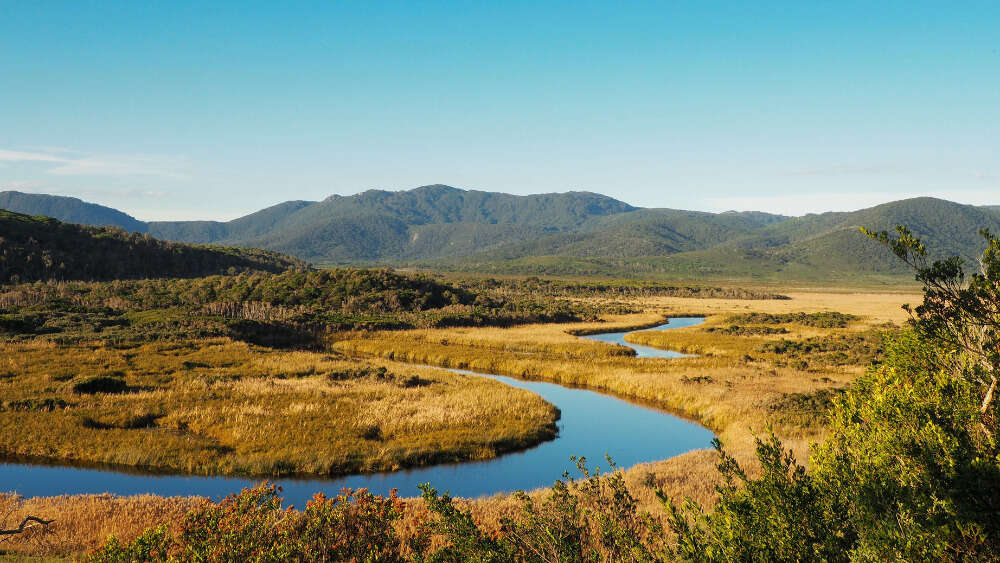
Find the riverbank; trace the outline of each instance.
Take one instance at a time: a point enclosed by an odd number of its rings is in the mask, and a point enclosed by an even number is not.
[[[364,334],[334,344],[347,353],[501,374],[592,389],[619,397],[638,399],[686,416],[713,430],[739,460],[753,466],[754,438],[770,425],[802,462],[808,460],[809,444],[823,436],[829,398],[860,374],[872,357],[828,354],[829,360],[802,364],[801,349],[811,338],[850,342],[855,338],[877,338],[877,333],[902,323],[907,317],[900,305],[921,300],[918,295],[895,293],[791,292],[788,300],[689,299],[670,297],[647,298],[629,303],[647,312],[606,317],[604,322],[536,325],[505,329],[481,328],[406,331],[393,339],[379,334]],[[717,478],[714,454],[697,452],[631,469],[628,477],[637,483],[641,502],[650,507],[659,503],[653,489],[659,487],[679,498],[690,496],[701,503],[711,503]],[[619,346],[580,339],[576,334],[651,327],[666,317],[706,315],[705,325],[662,332],[637,333],[628,337],[632,341],[654,335],[657,347],[694,355],[680,359],[636,358],[622,353]],[[734,323],[734,317],[751,312],[773,315],[840,313],[853,318],[842,327],[809,326],[795,321],[774,324]],[[759,330],[726,332],[734,325],[775,328],[771,335]],[[486,504],[479,508],[486,519],[495,511]]]
[[[222,338],[200,340],[162,341],[116,346],[99,343],[7,342],[0,345],[5,364],[0,379],[0,450],[4,457],[69,464],[98,465],[111,468],[204,475],[230,475],[269,478],[293,475],[332,476],[472,460],[492,459],[505,452],[519,450],[555,437],[559,412],[537,395],[482,378],[384,361],[360,361],[326,353],[275,350]]]

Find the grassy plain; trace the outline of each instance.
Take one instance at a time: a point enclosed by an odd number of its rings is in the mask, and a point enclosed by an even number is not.
[[[349,360],[336,354],[274,350],[222,338],[111,345],[101,342],[62,345],[47,341],[8,342],[0,344],[0,452],[7,457],[26,457],[65,462],[86,462],[207,474],[280,475],[285,474],[335,475],[352,472],[384,470],[447,461],[485,459],[553,437],[558,411],[533,394],[481,378],[404,366],[391,362]]]
[[[641,399],[692,419],[713,430],[739,460],[752,463],[755,437],[770,425],[801,460],[807,460],[810,443],[822,436],[826,406],[832,393],[850,383],[874,357],[878,344],[878,332],[907,319],[901,304],[920,302],[915,293],[833,292],[783,292],[789,300],[690,299],[673,297],[647,297],[634,304],[646,312],[636,314],[609,316],[603,322],[532,325],[506,329],[466,328],[443,330],[414,330],[390,337],[382,333],[357,334],[334,343],[335,349],[355,354],[510,375],[585,387],[625,398]],[[716,475],[714,453],[701,451],[631,469],[628,476],[647,503],[655,504],[654,486],[659,486],[674,496],[689,496],[701,502],[711,502]],[[662,332],[642,332],[629,336],[632,341],[699,355],[680,359],[635,358],[614,346],[578,338],[576,334],[653,326],[666,316],[706,315],[704,325]],[[836,312],[855,316],[842,327],[821,327],[792,322],[769,325],[744,322],[733,317],[751,312],[777,314]],[[722,332],[735,325],[780,327],[784,333],[741,335]],[[494,499],[472,503],[487,518],[506,501]]]
[[[753,438],[770,424],[802,461],[808,458],[809,444],[824,434],[824,411],[836,389],[845,387],[877,353],[879,331],[906,320],[901,304],[919,302],[918,294],[903,293],[803,291],[783,292],[790,300],[696,299],[651,295],[625,300],[642,313],[606,316],[601,322],[532,325],[509,328],[461,328],[345,333],[331,336],[331,349],[345,354],[367,356],[372,366],[384,366],[394,373],[407,374],[396,362],[411,362],[484,371],[582,386],[626,398],[640,399],[695,420],[716,432],[731,453],[744,462],[753,461]],[[26,500],[17,508],[12,497],[0,497],[0,502],[21,512],[57,512],[63,521],[45,545],[30,537],[18,538],[0,549],[36,554],[69,553],[100,544],[109,531],[129,539],[145,526],[178,520],[173,510],[189,500],[152,497],[129,499],[95,496]],[[675,497],[689,496],[700,502],[712,502],[717,477],[715,452],[703,450],[628,469],[626,476],[630,489],[644,507],[657,511],[656,486]],[[580,333],[652,326],[666,316],[706,315],[704,325],[665,332],[643,331],[630,336],[631,341],[699,354],[683,359],[637,359],[621,348],[579,338]],[[324,366],[312,374],[290,374],[249,384],[246,378],[216,383],[284,397],[287,389],[309,394],[329,385],[318,373],[348,360],[323,358]],[[501,495],[460,502],[484,523],[497,526],[500,518],[515,511],[517,502],[509,496]],[[406,501],[406,517],[398,524],[404,537],[417,531],[426,513],[421,501]],[[843,312],[843,326],[818,326],[781,314]],[[96,510],[110,514],[131,501],[136,519],[108,519],[109,524],[98,526],[91,521]],[[257,350],[260,374],[283,365],[280,354],[306,354]],[[503,396],[497,395],[474,404],[486,409]],[[779,315],[777,323],[763,316],[747,317],[748,312]],[[454,380],[453,385],[478,385],[479,379]],[[306,400],[282,398],[286,407]],[[582,298],[598,304],[607,298],[591,296]],[[364,382],[366,388],[398,384]],[[406,390],[427,393],[434,385]],[[184,361],[209,363],[192,357]],[[431,378],[426,370],[417,376]]]

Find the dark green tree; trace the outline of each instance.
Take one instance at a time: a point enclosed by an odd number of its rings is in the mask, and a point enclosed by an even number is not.
[[[985,229],[979,232],[988,243],[979,260],[978,270],[967,275],[962,259],[956,256],[948,259],[929,262],[925,246],[905,226],[896,226],[898,236],[894,238],[884,231],[878,232],[860,229],[869,237],[887,246],[898,257],[915,269],[917,280],[923,284],[924,302],[915,308],[907,307],[913,326],[920,334],[940,343],[944,353],[937,356],[937,364],[969,380],[981,393],[981,412],[986,415],[993,397],[1000,368],[1000,240]]]

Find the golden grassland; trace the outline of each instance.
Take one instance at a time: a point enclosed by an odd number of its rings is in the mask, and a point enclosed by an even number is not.
[[[512,328],[457,328],[342,334],[331,343],[332,349],[348,354],[370,357],[372,363],[405,374],[405,368],[394,362],[408,362],[481,371],[582,386],[624,398],[639,399],[695,420],[715,431],[730,452],[743,462],[753,461],[754,439],[770,425],[803,462],[808,458],[809,444],[823,436],[823,400],[861,373],[870,358],[869,349],[886,323],[900,324],[907,318],[900,305],[919,302],[919,295],[905,292],[825,292],[805,290],[787,293],[791,300],[746,301],[723,299],[646,298],[637,303],[645,313],[615,316],[596,323],[530,325]],[[124,538],[134,537],[141,528],[155,523],[174,522],[188,500],[145,497],[80,496],[25,500],[21,512],[58,513],[63,524],[52,527],[68,539],[60,545],[42,545],[28,537],[17,538],[0,547],[14,553],[52,554],[77,552],[99,544],[110,531]],[[688,496],[702,503],[712,503],[717,476],[715,452],[699,450],[665,460],[635,466],[625,472],[628,485],[643,506],[657,513],[656,487],[676,498]],[[579,338],[576,334],[653,326],[666,316],[706,315],[704,325],[662,332],[646,331],[629,335],[629,341],[698,354],[696,358],[638,359],[615,346]],[[732,316],[752,312],[780,314],[832,311],[857,316],[843,327],[825,328],[792,323],[781,324],[782,333],[728,333],[722,330],[735,325]],[[459,502],[489,528],[516,510],[516,502],[508,495]],[[415,532],[426,514],[421,501],[406,502],[406,517],[397,525],[404,536]],[[303,390],[325,385],[315,373],[270,380],[275,386],[296,385]],[[103,525],[93,524],[94,513],[112,514],[130,502],[138,503],[118,514],[137,513],[136,519],[109,516]],[[782,341],[819,344],[819,348],[781,347]],[[477,404],[482,410],[503,397],[496,395]],[[453,380],[455,385],[477,385],[474,379]],[[15,501],[10,496],[0,498],[0,508]],[[306,401],[287,399],[284,407]],[[244,381],[233,381],[231,386],[250,385]],[[253,389],[268,388],[257,380]],[[263,358],[272,353],[256,351]],[[420,376],[432,377],[422,369]]]
[[[277,351],[220,338],[201,341],[160,342],[121,347],[102,345],[61,345],[37,341],[0,344],[0,451],[5,455],[74,462],[86,462],[197,473],[259,475],[302,474],[332,475],[350,472],[386,470],[438,462],[492,458],[499,453],[531,445],[554,435],[557,410],[534,394],[482,378],[400,365],[392,362],[348,360],[335,354]],[[96,375],[126,382],[125,393],[74,393],[79,383]]]
[[[26,499],[15,495],[0,495],[0,527],[14,527],[27,515],[47,515],[56,521],[48,527],[34,527],[22,534],[0,542],[0,562],[3,555],[62,556],[91,551],[103,543],[110,534],[126,537],[137,537],[147,528],[165,523],[180,524],[186,512],[205,500],[197,497],[177,497],[169,498],[146,495],[119,497],[111,495],[87,495],[47,497]]]
[[[901,304],[920,300],[914,293],[803,292],[785,293],[792,299],[749,301],[721,299],[646,298],[640,304],[646,313],[608,317],[605,322],[562,325],[532,325],[507,329],[481,328],[407,331],[401,335],[359,334],[334,343],[334,348],[354,354],[523,377],[585,387],[617,396],[643,400],[694,420],[713,430],[735,457],[752,465],[755,438],[770,425],[803,462],[808,458],[809,444],[823,436],[824,413],[821,407],[824,390],[843,387],[861,373],[871,358],[863,354],[804,354],[795,357],[759,350],[766,341],[841,340],[856,348],[870,345],[874,332],[888,323],[900,324],[907,318]],[[628,479],[645,503],[656,504],[654,485],[672,495],[689,496],[700,502],[712,502],[716,474],[714,453],[701,451],[630,469]],[[843,328],[822,328],[785,323],[785,335],[735,336],[705,330],[731,326],[730,316],[749,312],[786,313],[839,312],[859,317]],[[628,336],[633,341],[700,355],[696,357],[671,359],[630,357],[616,346],[578,338],[577,334],[599,331],[622,330],[655,325],[665,316],[706,315],[705,324],[662,332],[644,331]],[[496,498],[472,503],[473,509],[487,519],[507,501]]]

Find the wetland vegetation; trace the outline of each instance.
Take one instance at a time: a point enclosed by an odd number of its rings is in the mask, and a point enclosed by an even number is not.
[[[296,271],[132,282],[51,282],[5,286],[2,435],[4,454],[113,463],[203,473],[332,474],[492,456],[551,437],[558,413],[539,397],[478,377],[410,367],[411,363],[473,370],[577,386],[648,403],[688,416],[713,430],[721,441],[716,452],[703,450],[631,468],[594,473],[594,460],[581,461],[579,478],[562,477],[550,489],[482,499],[457,499],[428,485],[418,500],[353,491],[288,512],[274,487],[261,486],[219,503],[192,499],[92,497],[42,499],[1,498],[9,517],[57,510],[63,522],[15,536],[5,547],[15,553],[66,554],[90,550],[95,561],[208,557],[227,541],[227,558],[248,550],[264,561],[326,552],[330,557],[423,560],[673,559],[732,560],[768,553],[775,559],[916,557],[991,556],[997,535],[987,516],[995,511],[995,440],[989,349],[966,363],[939,363],[948,335],[963,343],[962,327],[989,320],[993,269],[968,284],[957,280],[954,268],[921,266],[928,288],[911,324],[900,306],[918,295],[805,291],[745,293],[605,290],[589,282],[555,284],[557,291],[536,293],[538,280],[451,282],[381,270]],[[630,329],[626,341],[689,354],[680,358],[638,358],[626,347],[578,338],[580,334]],[[669,331],[642,330],[671,316],[704,315],[705,323]],[[289,327],[310,337],[265,341],[239,326],[249,320],[266,333]],[[865,450],[914,461],[897,467],[859,456]],[[915,493],[894,507],[877,507],[876,496]],[[887,531],[886,510],[902,531]],[[946,308],[966,302],[958,317]],[[111,516],[127,506],[133,517]],[[931,436],[949,437],[934,446]]]
[[[554,437],[558,412],[536,395],[482,378],[437,370],[418,369],[394,363],[349,360],[334,354],[270,349],[222,338],[109,346],[101,344],[6,343],[3,347],[5,377],[0,412],[0,449],[4,456],[94,463],[194,473],[273,476],[293,474],[336,475],[352,472],[390,470],[417,465],[489,458]]]

